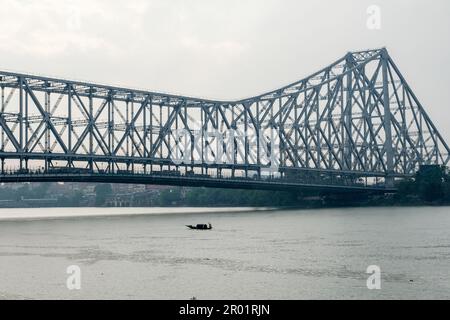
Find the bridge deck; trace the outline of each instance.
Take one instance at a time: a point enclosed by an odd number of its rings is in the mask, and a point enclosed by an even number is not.
[[[296,181],[285,179],[268,179],[232,178],[200,177],[169,176],[154,174],[121,174],[99,173],[71,174],[60,174],[42,173],[24,174],[14,173],[12,174],[0,174],[0,182],[8,183],[13,182],[82,182],[115,183],[142,184],[163,185],[201,187],[244,189],[284,191],[317,191],[326,193],[329,192],[360,192],[364,193],[368,192],[379,193],[395,192],[396,188],[387,188],[383,185],[342,184],[318,183]]]

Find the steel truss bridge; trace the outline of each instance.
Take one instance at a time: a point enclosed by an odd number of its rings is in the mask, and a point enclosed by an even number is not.
[[[41,181],[60,181],[134,183],[282,190],[308,189],[329,192],[352,191],[395,192],[395,179],[412,177],[421,165],[448,165],[449,148],[385,48],[349,53],[330,65],[304,79],[268,93],[237,101],[217,101],[23,74],[0,71],[1,104],[0,117],[0,182]]]

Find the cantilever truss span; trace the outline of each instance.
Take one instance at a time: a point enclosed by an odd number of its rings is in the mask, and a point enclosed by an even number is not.
[[[97,177],[97,181],[121,182],[119,178],[141,175],[140,182],[196,185],[227,186],[225,182],[240,179],[236,186],[243,186],[247,183],[267,185],[287,182],[301,185],[361,187],[361,183],[368,188],[392,188],[393,178],[412,176],[421,164],[447,165],[449,160],[449,148],[386,50],[379,49],[349,53],[332,64],[304,79],[274,91],[240,101],[218,101],[144,91],[0,71],[1,102],[0,119],[0,135],[1,181],[44,180],[56,175],[55,180],[76,180],[74,176]],[[161,177],[155,180],[145,177]]]

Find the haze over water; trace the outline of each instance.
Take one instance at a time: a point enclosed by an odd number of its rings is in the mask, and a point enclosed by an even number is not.
[[[235,209],[151,208],[118,208],[4,209],[0,209],[0,299],[188,299],[194,296],[198,299],[387,299],[450,299],[450,207],[425,207],[420,208],[359,208],[345,209],[253,211],[239,212]],[[367,290],[366,283],[369,274],[365,273],[368,265],[378,265],[381,269],[381,290]],[[77,264],[81,269],[81,290],[68,290],[66,267]],[[185,224],[213,223],[213,230],[188,230]],[[53,216],[59,219],[37,219],[41,216]],[[75,218],[69,215],[84,215]],[[103,215],[109,212],[117,215]]]

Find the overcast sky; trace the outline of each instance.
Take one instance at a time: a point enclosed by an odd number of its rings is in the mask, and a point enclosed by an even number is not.
[[[290,1],[276,0],[157,0],[153,1],[135,0],[120,1],[102,0],[0,0],[0,69],[53,76],[216,99],[234,99],[248,97],[273,89],[302,78],[342,56],[348,51],[386,46],[397,65],[448,142],[450,142],[450,118],[448,114],[450,95],[450,0],[369,0]],[[368,29],[367,22],[369,16],[367,8],[376,4],[381,10],[381,29]]]

